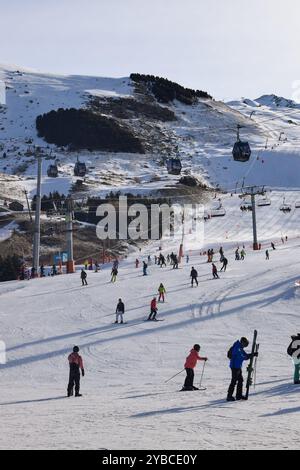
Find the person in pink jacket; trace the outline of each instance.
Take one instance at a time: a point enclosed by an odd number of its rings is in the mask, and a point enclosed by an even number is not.
[[[203,357],[199,356],[200,349],[201,349],[199,344],[194,345],[194,346],[186,360],[184,367],[187,375],[185,381],[182,391],[189,391],[198,390],[198,388],[193,385],[194,379],[194,369],[196,366],[198,361],[207,361],[208,359],[207,357]]]

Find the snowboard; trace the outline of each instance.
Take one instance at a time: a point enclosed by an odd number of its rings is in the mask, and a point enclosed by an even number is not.
[[[253,383],[254,363],[255,358],[253,353],[257,352],[257,337],[258,333],[256,329],[254,332],[250,362],[247,368],[247,375],[246,390],[246,394],[245,395],[247,401],[249,396],[250,387]]]

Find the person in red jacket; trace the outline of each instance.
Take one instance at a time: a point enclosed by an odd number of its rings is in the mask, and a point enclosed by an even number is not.
[[[157,310],[158,312],[157,305],[157,301],[156,297],[154,297],[151,302],[151,310],[150,314],[148,318],[148,321],[154,320],[152,321],[158,321],[156,320]]]
[[[184,367],[187,375],[186,378],[182,391],[189,391],[198,390],[198,388],[193,385],[194,379],[194,369],[197,365],[197,361],[207,361],[208,359],[207,357],[203,357],[199,356],[200,348],[201,350],[200,345],[196,344],[194,346],[186,360]]]
[[[80,389],[80,369],[83,377],[85,374],[82,357],[78,354],[79,352],[79,347],[74,345],[73,351],[68,357],[69,364],[70,368],[69,381],[67,392],[68,397],[73,396],[73,389],[75,384],[75,396],[79,397],[83,396],[79,393]]]

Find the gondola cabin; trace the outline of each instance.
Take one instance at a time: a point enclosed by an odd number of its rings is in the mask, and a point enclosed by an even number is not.
[[[59,177],[58,176],[58,168],[56,164],[52,164],[48,166],[47,171],[47,176],[53,178]]]
[[[74,175],[78,177],[83,177],[85,176],[87,171],[86,164],[83,162],[77,161],[74,168]]]
[[[167,170],[169,174],[176,175],[180,175],[182,170],[182,166],[181,161],[179,158],[171,158],[167,160]]]
[[[249,161],[251,154],[251,150],[250,146],[248,142],[242,142],[240,139],[240,133],[239,133],[241,126],[237,125],[237,140],[235,144],[234,145],[232,152],[234,160],[234,161],[241,162],[245,162]]]

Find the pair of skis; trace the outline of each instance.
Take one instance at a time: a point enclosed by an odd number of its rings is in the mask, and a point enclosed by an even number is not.
[[[258,333],[255,329],[254,333],[252,346],[250,362],[247,368],[247,373],[246,392],[245,397],[248,401],[249,396],[250,388],[253,384],[255,388],[256,382],[256,375],[257,361],[257,357],[259,349],[259,344],[257,343],[257,339]]]

